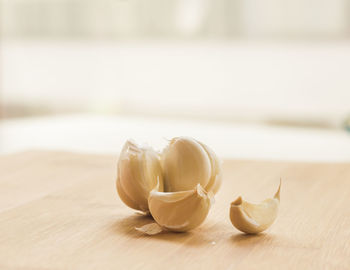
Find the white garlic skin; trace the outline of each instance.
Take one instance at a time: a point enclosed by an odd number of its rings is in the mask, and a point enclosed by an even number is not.
[[[149,207],[151,215],[160,226],[168,230],[178,232],[183,232],[191,230],[202,224],[207,216],[212,203],[212,192],[208,193],[198,184],[194,189],[186,191],[174,192],[167,192],[151,191],[149,199]]]
[[[202,143],[191,138],[185,137],[178,137],[172,139],[169,144],[164,150],[161,158],[164,177],[164,189],[168,192],[173,192],[191,190],[195,188],[199,183],[207,192],[211,191],[215,194],[218,190],[220,186],[222,177],[222,171],[221,164],[214,152],[209,147]]]
[[[142,211],[147,213],[149,211],[148,204],[149,192],[157,186],[159,191],[163,191],[163,176],[158,153],[151,148],[141,147],[137,146],[134,142],[128,140],[125,144],[120,155],[118,162],[118,168],[116,185],[119,196],[124,203],[131,208]]]

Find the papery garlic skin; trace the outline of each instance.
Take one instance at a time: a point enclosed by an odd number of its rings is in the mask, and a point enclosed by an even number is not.
[[[199,142],[191,138],[183,137],[172,138],[169,144],[164,150],[161,158],[164,175],[164,187],[165,191],[170,192],[182,191],[194,189],[199,183],[207,191],[212,191],[216,193],[220,185],[221,179],[221,166],[216,156],[210,148]]]
[[[124,203],[131,208],[145,212],[149,212],[148,203],[149,192],[157,186],[159,191],[163,191],[163,176],[158,153],[152,149],[147,147],[140,147],[133,142],[129,140],[125,143],[118,161],[118,168],[116,185],[119,196]]]
[[[150,191],[149,204],[150,213],[158,224],[164,228],[171,231],[182,232],[188,231],[197,227],[204,221],[207,216],[212,203],[212,198],[213,194],[210,192],[208,193],[198,184],[194,189],[186,191],[174,192],[161,192],[154,190]]]
[[[255,204],[244,201],[241,197],[239,197],[231,203],[230,212],[230,218],[233,225],[239,230],[248,234],[256,234],[261,232],[265,230],[270,227],[275,220],[277,216],[280,202],[280,191],[281,183],[278,190],[274,196],[274,198],[270,198],[265,200],[259,204]]]
[[[136,230],[144,234],[149,235],[155,235],[163,232],[163,228],[158,224],[156,222],[152,222],[152,223],[147,224],[140,227],[135,227]]]

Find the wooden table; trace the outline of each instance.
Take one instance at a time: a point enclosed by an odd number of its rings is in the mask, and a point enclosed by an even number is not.
[[[322,164],[257,161],[224,161],[224,183],[216,198],[216,202],[204,224],[189,233],[165,233],[154,236],[144,236],[133,228],[149,223],[151,219],[138,215],[120,201],[115,190],[116,156],[85,155],[59,152],[26,152],[0,157],[0,269],[165,269],[350,269],[350,164]],[[248,200],[257,201],[270,197],[275,191],[282,176],[281,207],[275,224],[265,233],[254,236],[243,235],[231,225],[228,214],[230,202],[241,194]]]

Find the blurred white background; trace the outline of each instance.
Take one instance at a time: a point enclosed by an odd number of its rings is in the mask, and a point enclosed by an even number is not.
[[[131,137],[161,145],[161,138],[182,135],[196,136],[214,147],[223,156],[238,158],[257,158],[350,161],[349,125],[350,103],[350,0],[326,0],[312,1],[290,0],[163,0],[114,0],[1,0],[0,88],[2,115],[0,152],[4,153],[37,148],[100,152],[118,152],[124,139]]]

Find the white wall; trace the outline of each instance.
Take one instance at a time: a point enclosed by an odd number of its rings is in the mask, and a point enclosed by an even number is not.
[[[16,37],[35,38],[39,36],[44,36],[50,38],[81,37],[96,38],[161,37],[181,38],[185,37],[196,38],[244,36],[263,37],[275,36],[280,37],[292,37],[299,36],[310,38],[319,37],[323,38],[335,37],[340,38],[349,37],[349,19],[350,13],[349,6],[350,0],[215,0],[150,0],[146,1],[140,0],[125,1],[117,0],[2,0],[1,4],[1,27],[6,37]]]
[[[301,43],[292,45],[284,43],[275,44],[223,43],[71,43],[7,42],[3,44],[3,95],[5,102],[41,105],[59,110],[69,107],[86,110],[175,115],[181,114],[190,116],[264,119],[274,116],[289,118],[339,120],[350,112],[350,48],[349,43]]]

